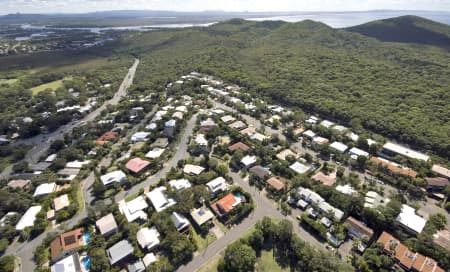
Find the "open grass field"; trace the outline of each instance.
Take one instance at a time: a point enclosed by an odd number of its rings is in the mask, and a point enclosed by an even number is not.
[[[261,256],[257,258],[257,262],[255,271],[262,272],[290,272],[289,268],[284,268],[280,267],[273,256],[273,252],[272,250],[268,251],[263,250],[261,253]]]
[[[216,240],[217,240],[217,237],[211,232],[205,237],[203,237],[194,230],[196,229],[193,229],[193,237],[196,243],[198,248],[197,251],[200,252],[204,250],[207,246]]]
[[[60,80],[54,81],[44,84],[31,88],[32,94],[35,95],[47,89],[50,89],[55,90],[63,86],[63,80],[66,80],[71,78],[69,77],[65,78]]]

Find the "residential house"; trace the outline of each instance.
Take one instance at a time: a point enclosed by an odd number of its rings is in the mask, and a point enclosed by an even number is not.
[[[145,266],[143,262],[140,259],[135,262],[131,264],[128,264],[127,267],[128,272],[145,272]]]
[[[256,156],[245,155],[247,156],[243,157],[241,161],[240,162],[244,169],[245,167],[245,169],[251,167],[255,164],[257,160]]]
[[[222,177],[218,177],[214,179],[206,184],[206,185],[211,192],[212,195],[214,196],[221,192],[224,192],[228,190],[228,186],[225,179]]]
[[[83,230],[81,228],[68,232],[62,234],[52,241],[50,245],[51,259],[54,262],[66,256],[75,252],[79,248],[86,245],[87,243],[83,236]]]
[[[190,182],[186,179],[176,179],[178,180],[173,180],[169,181],[169,184],[173,190],[178,191],[188,188],[190,188],[192,186]]]
[[[163,134],[168,137],[173,137],[175,132],[176,126],[176,120],[174,119],[172,119],[166,122],[165,123]]]
[[[163,148],[157,148],[159,147],[155,148],[149,151],[145,156],[146,158],[155,159],[159,158],[164,153],[165,149]]]
[[[246,127],[246,124],[243,122],[239,120],[237,121],[236,121],[230,124],[229,127],[231,128],[238,129],[242,129]]]
[[[34,193],[33,196],[36,197],[42,197],[47,195],[56,191],[57,187],[56,183],[44,183],[42,184],[41,184],[36,188]]]
[[[200,122],[200,132],[202,133],[206,133],[214,127],[217,126],[213,119],[209,118],[205,120]]]
[[[171,198],[168,198],[166,195],[167,188],[163,186],[154,189],[146,194],[147,197],[150,201],[154,207],[157,212],[163,211],[165,209],[176,204],[176,201]]]
[[[57,154],[52,154],[48,156],[45,160],[45,162],[51,163],[57,158]]]
[[[220,217],[223,217],[228,215],[235,207],[241,203],[241,199],[237,197],[230,193],[216,202],[211,205],[212,210]]]
[[[50,271],[53,272],[80,272],[84,271],[81,267],[80,258],[77,252],[64,258],[56,262],[50,267]]]
[[[109,131],[107,132],[106,132],[97,139],[96,142],[99,145],[103,145],[111,141],[113,141],[118,137],[118,133],[113,131]]]
[[[318,136],[316,136],[312,138],[312,145],[316,147],[327,144],[329,143],[329,139],[322,137]]]
[[[169,143],[168,138],[159,138],[155,140],[156,141],[149,146],[152,148],[165,148],[167,147]]]
[[[365,196],[365,202],[364,207],[373,208],[375,208],[379,206],[379,205],[383,205],[387,204],[390,200],[389,198],[385,198],[380,195],[376,192],[372,191],[368,191]]]
[[[444,229],[436,232],[433,236],[433,242],[438,245],[448,250],[450,250],[450,231],[446,229]]]
[[[19,188],[24,189],[29,186],[30,182],[30,180],[20,179],[13,179],[15,180],[10,180],[7,185],[11,188],[13,189],[17,189]]]
[[[31,170],[35,173],[42,173],[40,172],[44,171],[50,167],[51,163],[45,162],[39,162],[39,163],[31,165]]]
[[[347,195],[352,195],[357,193],[357,192],[351,185],[347,184],[345,185],[337,185],[335,189],[340,192]]]
[[[131,141],[132,143],[143,142],[147,141],[147,139],[150,135],[150,133],[148,132],[135,132],[131,137]]]
[[[190,223],[188,219],[184,216],[183,215],[176,212],[173,212],[171,215],[171,220],[175,226],[178,232],[184,232],[188,230],[190,225]]]
[[[351,158],[356,160],[360,156],[368,158],[369,157],[369,153],[360,149],[356,147],[354,147],[350,149],[349,152],[348,152]]]
[[[245,144],[241,142],[238,142],[228,147],[228,149],[232,152],[236,151],[237,150],[241,150],[242,152],[246,152],[251,148]]]
[[[289,156],[296,158],[297,158],[297,154],[289,149],[286,149],[282,151],[277,154],[276,157],[280,160],[286,161],[286,158]]]
[[[128,161],[125,166],[129,171],[135,174],[137,174],[145,170],[150,164],[151,163],[138,157],[137,157]]]
[[[102,181],[103,185],[108,186],[113,185],[111,184],[118,182],[116,183],[123,184],[125,181],[126,183],[126,175],[123,171],[119,170],[117,170],[101,176],[100,179]]]
[[[303,136],[310,139],[313,139],[316,135],[312,130],[308,130],[304,132],[303,131]]]
[[[336,172],[334,172],[327,174],[327,175],[322,172],[319,172],[317,173],[310,178],[313,180],[321,183],[324,185],[329,186],[333,185],[336,181]]]
[[[139,196],[134,199],[128,202],[124,200],[119,201],[119,211],[126,217],[128,222],[133,222],[137,220],[144,221],[147,219],[147,215],[144,211],[148,206],[148,205],[143,196]]]
[[[435,164],[434,164],[431,169],[434,172],[440,176],[445,178],[450,179],[450,170],[442,166]]]
[[[146,227],[141,229],[136,233],[136,237],[138,242],[142,249],[144,249],[148,251],[154,248],[158,245],[160,244],[160,235],[156,228],[154,227],[150,228]]]
[[[107,237],[117,232],[118,231],[118,227],[114,217],[112,213],[109,214],[103,217],[96,221],[96,226],[100,232],[100,234],[106,237]]]
[[[55,212],[58,212],[68,207],[69,207],[70,203],[69,199],[68,194],[64,194],[60,196],[55,198],[53,201],[53,205]]]
[[[413,159],[419,160],[427,162],[430,158],[429,156],[411,149],[395,144],[391,142],[387,142],[382,148],[382,153],[380,154],[384,154],[389,156],[394,155],[399,155]]]
[[[208,223],[212,223],[213,217],[214,219],[214,215],[208,208],[204,207],[200,207],[202,208],[194,209],[192,210],[190,214],[195,223],[200,227],[205,224]]]
[[[322,126],[329,129],[330,128],[335,125],[333,122],[327,120],[323,120],[320,124]]]
[[[313,203],[318,204],[324,201],[324,199],[317,193],[307,188],[299,187],[297,189],[297,193],[301,199],[302,199],[309,203]]]
[[[249,172],[255,175],[260,179],[262,180],[269,176],[270,176],[271,173],[270,170],[259,165],[258,165],[251,167],[249,170]]]
[[[221,117],[221,120],[225,123],[230,123],[236,120],[233,116],[229,115],[228,115]]]
[[[207,148],[208,144],[208,143],[207,139],[206,139],[204,134],[197,134],[194,141],[195,143],[196,144],[204,148]]]
[[[133,246],[129,241],[125,240],[121,240],[108,249],[107,250],[107,254],[111,265],[113,265],[123,260],[127,257],[133,254],[134,250]]]
[[[244,135],[249,136],[249,137],[253,135],[256,131],[256,128],[252,126],[250,126],[240,131],[241,134]]]
[[[189,175],[193,175],[196,176],[202,173],[205,169],[206,168],[197,165],[187,164],[186,164],[183,169],[183,172]]]
[[[307,172],[310,168],[310,166],[305,165],[299,162],[296,162],[289,166],[290,170],[291,169],[295,172],[299,174],[303,174]]]
[[[41,211],[42,206],[38,205],[39,206],[31,206],[24,214],[16,225],[16,227],[15,227],[17,231],[21,231],[27,227],[29,227],[33,226],[36,219],[37,214]]]
[[[182,120],[183,118],[183,113],[178,111],[176,113],[175,111],[172,115],[172,118],[177,118],[175,119]]]
[[[157,261],[157,259],[155,255],[153,254],[155,253],[150,253],[146,254],[142,260],[145,266],[145,267],[149,267],[149,266]]]
[[[367,238],[369,242],[370,241],[374,233],[372,229],[368,227],[360,221],[350,216],[345,221],[348,225],[347,232],[348,230],[348,235],[354,238],[361,238],[364,236],[368,237]]]
[[[252,135],[251,135],[250,139],[252,140],[256,140],[260,142],[262,142],[268,138],[268,137],[260,133],[257,132],[255,133]]]
[[[330,204],[327,202],[324,201],[318,204],[319,207],[319,210],[323,213],[329,213],[333,214],[336,219],[340,221],[343,217],[344,216],[344,212],[339,209],[334,207]]]
[[[335,126],[331,129],[337,132],[337,133],[342,135],[343,134],[347,131],[348,131],[348,128],[344,126],[340,125],[337,125]]]
[[[397,216],[396,221],[407,230],[411,232],[416,234],[420,234],[425,226],[426,222],[427,221],[423,218],[415,214],[415,209],[405,204],[402,204],[402,209],[399,215]]]
[[[339,153],[343,154],[348,148],[349,147],[344,144],[340,142],[334,141],[336,142],[333,142],[330,146],[331,149],[338,152]]]
[[[285,184],[279,179],[275,177],[272,177],[266,181],[269,186],[270,186],[272,190],[279,192],[280,191],[284,191],[285,187]]]
[[[76,161],[67,162],[65,166],[65,168],[72,169],[80,169],[84,167],[84,166],[89,164],[90,162],[90,160],[81,161],[75,160]]]
[[[376,164],[383,166],[387,168],[392,172],[397,174],[401,174],[411,178],[415,178],[417,176],[417,172],[409,168],[405,167],[402,166],[398,164],[383,158],[373,156],[375,157],[370,157],[370,161]]]
[[[449,179],[442,177],[436,177],[430,178],[432,177],[426,177],[425,179],[427,192],[428,191],[431,192],[438,192],[442,191],[445,187],[450,186],[450,182]]]

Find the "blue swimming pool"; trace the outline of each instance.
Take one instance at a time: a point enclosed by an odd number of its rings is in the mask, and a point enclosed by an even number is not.
[[[89,243],[91,237],[90,233],[84,233],[83,235],[83,239],[86,245]]]
[[[90,257],[86,257],[82,259],[82,264],[85,270],[89,270],[90,269],[90,265],[91,261]]]

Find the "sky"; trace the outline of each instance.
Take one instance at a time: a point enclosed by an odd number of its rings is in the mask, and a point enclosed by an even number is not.
[[[450,11],[450,0],[0,0],[0,14],[17,13],[78,13],[111,10],[159,10],[182,11],[197,11],[212,10],[235,11],[343,11],[360,11],[380,9],[407,10],[423,10]]]

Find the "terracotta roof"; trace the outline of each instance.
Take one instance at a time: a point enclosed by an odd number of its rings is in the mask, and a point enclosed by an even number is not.
[[[392,172],[400,174],[414,178],[417,176],[417,172],[409,168],[403,168],[398,166],[394,163],[387,160],[382,159],[378,157],[373,157],[369,160],[371,161],[381,165],[385,166]]]
[[[234,195],[230,193],[221,199],[219,200],[211,206],[214,211],[220,215],[224,215],[229,213],[234,207],[238,202],[238,201]]]
[[[96,140],[96,143],[100,145],[102,145],[108,142],[109,141],[114,140],[118,135],[118,133],[117,132],[109,131],[107,132],[106,132]]]
[[[51,256],[52,260],[58,259],[59,255],[65,251],[71,250],[79,247],[83,245],[82,236],[83,233],[81,228],[77,229],[69,232],[67,232],[61,235],[54,240],[52,242],[50,246],[51,250]]]
[[[18,179],[14,180],[9,181],[8,186],[14,189],[17,188],[23,188],[29,184],[30,182],[30,180]]]
[[[314,179],[313,180],[321,183],[325,185],[329,186],[333,185],[336,181],[336,172],[326,175],[322,172],[319,172],[310,178]]]
[[[366,226],[361,222],[350,216],[351,217],[348,217],[346,221],[351,227],[355,229],[360,233],[369,237],[369,240],[373,235],[373,230],[370,228]]]
[[[143,160],[139,158],[135,158],[133,159],[132,159],[126,163],[125,167],[132,172],[137,173],[141,172],[143,170],[148,166],[150,165],[150,162]]]
[[[245,144],[241,142],[238,142],[228,147],[229,150],[234,152],[235,151],[239,149],[240,150],[244,152],[248,151],[251,148]]]
[[[284,189],[285,187],[284,183],[280,180],[275,177],[273,177],[269,179],[268,178],[267,182],[270,186],[274,188],[274,189],[279,191]]]

